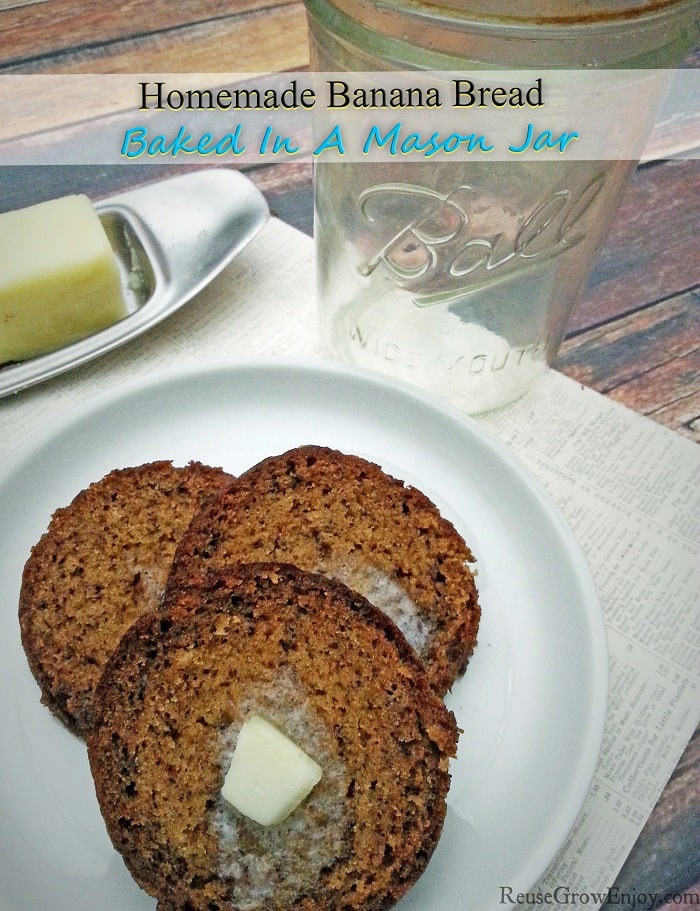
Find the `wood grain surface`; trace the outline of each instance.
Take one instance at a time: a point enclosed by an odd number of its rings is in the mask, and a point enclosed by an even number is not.
[[[4,72],[63,73],[124,73],[147,72],[178,73],[243,71],[251,73],[302,69],[308,66],[308,50],[304,9],[300,2],[277,3],[272,0],[187,0],[175,3],[165,0],[144,3],[137,0],[116,4],[86,0],[48,0],[44,3],[24,6],[0,15],[0,57]]]

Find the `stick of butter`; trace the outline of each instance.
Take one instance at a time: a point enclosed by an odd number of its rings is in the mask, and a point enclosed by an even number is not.
[[[0,363],[24,360],[59,348],[99,331],[127,315],[117,260],[96,211],[85,195],[71,195],[0,215]]]
[[[300,748],[275,727],[260,716],[254,715],[244,723],[240,731],[230,766],[222,788],[222,796],[240,812],[263,826],[275,825],[285,820],[309,793],[322,777],[322,768]]]

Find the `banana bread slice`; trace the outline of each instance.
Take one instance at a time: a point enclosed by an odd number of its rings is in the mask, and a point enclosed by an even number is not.
[[[30,668],[41,688],[42,700],[74,733],[83,736],[92,723],[92,695],[104,663],[129,624],[140,614],[155,608],[160,601],[178,538],[208,498],[234,479],[225,471],[194,462],[180,468],[167,461],[156,461],[143,465],[114,470],[79,493],[68,506],[56,510],[43,537],[35,544],[24,567],[19,604],[19,618],[22,640]]]
[[[287,565],[266,563],[194,572],[157,612],[139,618],[127,632],[106,667],[96,694],[97,720],[86,741],[99,804],[110,836],[138,884],[158,900],[159,911],[213,911],[356,909],[378,911],[394,904],[422,874],[437,842],[444,820],[450,757],[455,754],[458,734],[454,718],[428,683],[423,666],[396,626],[382,612],[340,582]],[[255,714],[274,724],[322,767],[321,780],[284,822],[267,827],[250,820],[226,802],[220,793],[242,724]]]
[[[386,473],[379,466],[360,457],[309,444],[266,459],[240,475],[236,481],[213,500],[195,517],[176,548],[169,584],[177,588],[196,566],[223,567],[230,563],[265,560],[285,562],[340,579],[387,613],[398,625],[425,664],[434,690],[443,695],[466,667],[476,641],[481,614],[471,565],[475,559],[464,540],[425,494]]]

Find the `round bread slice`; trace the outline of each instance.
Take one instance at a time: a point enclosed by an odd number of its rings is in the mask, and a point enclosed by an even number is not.
[[[42,701],[75,733],[82,736],[92,723],[92,694],[103,667],[124,631],[138,615],[154,609],[160,602],[177,541],[194,515],[212,495],[234,479],[223,470],[192,462],[180,468],[167,461],[156,461],[140,466],[114,470],[79,493],[68,506],[55,511],[47,530],[33,548],[24,568],[19,603],[19,618],[22,640],[29,665],[41,689]]]
[[[454,718],[428,683],[423,666],[394,623],[365,599],[335,580],[280,564],[246,564],[193,576],[163,610],[136,620],[109,661],[97,691],[98,719],[86,742],[98,800],[111,840],[139,885],[158,900],[159,911],[212,911],[355,909],[374,911],[392,906],[422,874],[439,838],[446,810],[450,757],[455,754],[458,734]],[[220,793],[242,725],[255,715],[271,723],[321,766],[321,780],[283,822],[265,827],[237,811]]]
[[[435,691],[443,695],[465,669],[476,642],[480,613],[474,578],[470,566],[475,558],[462,538],[425,494],[386,473],[377,465],[359,457],[320,446],[305,446],[266,459],[244,473],[196,516],[178,544],[167,588],[176,590],[199,566],[221,567],[233,562],[271,560],[290,563],[340,579],[391,616],[424,662]]]

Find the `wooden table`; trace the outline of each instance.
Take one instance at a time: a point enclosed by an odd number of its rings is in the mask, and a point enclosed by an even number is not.
[[[560,371],[693,440],[700,441],[700,160],[672,161],[659,160],[638,167],[584,297],[576,311],[556,365]],[[301,0],[156,0],[110,4],[91,0],[0,0],[0,74],[59,73],[182,73],[299,71],[308,67],[306,24]],[[630,892],[692,893],[700,903],[700,734],[695,733],[616,883]],[[309,160],[255,165],[247,171],[265,195],[274,214],[311,235],[312,231],[312,167]],[[76,178],[69,167],[63,171],[64,188],[53,173],[49,182],[40,170],[0,176],[0,208],[13,208],[14,181],[32,180],[35,198],[49,198],[74,189]],[[81,168],[80,187],[94,198],[110,194],[138,177],[134,169]],[[697,53],[687,65],[700,66]]]

